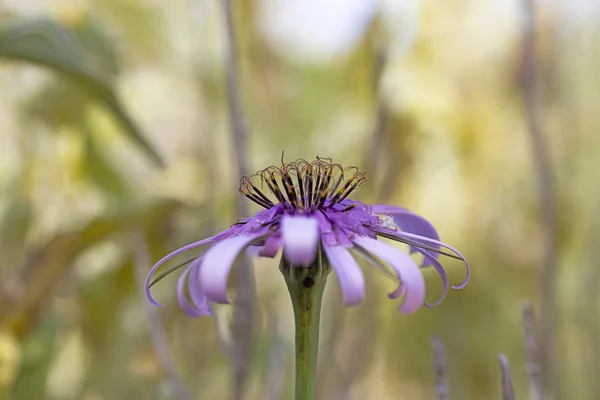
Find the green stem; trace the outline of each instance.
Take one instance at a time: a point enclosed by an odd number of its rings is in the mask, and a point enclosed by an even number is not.
[[[331,268],[320,251],[317,258],[313,264],[308,267],[300,267],[292,266],[283,256],[280,263],[280,269],[284,276],[292,302],[295,321],[296,368],[295,395],[295,400],[314,400],[319,337],[319,331],[321,304],[327,277]]]

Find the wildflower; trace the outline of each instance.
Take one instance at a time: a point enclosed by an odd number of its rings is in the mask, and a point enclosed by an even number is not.
[[[318,158],[310,162],[301,159],[278,167],[271,166],[250,177],[243,177],[238,188],[240,193],[265,209],[251,217],[241,219],[224,231],[216,235],[187,245],[167,255],[152,267],[146,281],[146,293],[152,304],[159,305],[150,295],[150,288],[163,277],[177,269],[185,267],[178,281],[177,290],[178,301],[182,309],[191,316],[210,315],[210,302],[228,303],[227,284],[229,274],[235,260],[242,251],[255,256],[273,258],[282,247],[283,257],[292,266],[300,268],[311,266],[320,250],[336,273],[342,292],[345,306],[356,306],[363,300],[365,292],[364,276],[354,256],[358,255],[376,267],[393,274],[400,286],[387,296],[392,299],[405,296],[398,310],[404,313],[413,313],[423,305],[434,306],[440,303],[446,295],[449,285],[446,273],[438,259],[440,254],[462,260],[467,268],[467,277],[463,283],[452,288],[459,289],[465,286],[469,279],[469,266],[464,256],[454,248],[441,242],[435,228],[425,219],[403,208],[391,205],[368,205],[347,197],[367,180],[364,174],[354,167],[345,168],[329,159]],[[390,245],[378,240],[378,236],[409,245],[409,253],[420,253],[422,257],[421,267],[433,266],[440,276],[443,284],[443,294],[435,304],[426,304],[424,279],[418,266],[411,256]],[[152,279],[158,268],[177,255],[204,245],[211,245],[208,250],[172,268]]]

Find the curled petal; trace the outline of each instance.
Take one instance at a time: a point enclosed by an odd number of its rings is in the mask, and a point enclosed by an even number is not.
[[[427,262],[427,265],[431,265],[435,268],[439,275],[442,281],[443,287],[443,292],[441,296],[438,301],[432,304],[426,303],[425,302],[425,306],[430,307],[434,307],[439,305],[445,298],[447,294],[448,290],[448,278],[446,273],[443,267],[439,261],[432,257],[432,254],[426,251],[422,251]]]
[[[439,235],[431,223],[424,218],[404,208],[392,205],[371,205],[371,212],[378,214],[385,214],[391,216],[396,224],[404,231],[422,236],[428,237],[435,240],[439,240]]]
[[[404,208],[392,205],[372,205],[370,210],[374,213],[379,214],[384,214],[390,216],[394,222],[402,231],[412,233],[420,236],[424,236],[435,240],[439,240],[439,235],[431,223],[424,218]],[[419,250],[414,246],[409,246],[409,250],[412,254]],[[433,252],[433,258],[436,259],[440,256]]]
[[[388,294],[388,298],[392,299],[396,299],[402,296],[406,291],[406,285],[403,283],[405,282],[400,282],[400,283],[397,289],[394,291]]]
[[[339,245],[329,246],[323,243],[323,248],[329,262],[335,271],[342,291],[343,301],[345,306],[354,306],[358,305],[363,301],[365,293],[365,282],[363,274],[360,267],[347,248]]]
[[[398,249],[377,240],[366,237],[358,237],[353,240],[356,244],[378,257],[390,265],[396,272],[399,278],[406,287],[406,297],[399,310],[406,314],[414,313],[423,305],[425,297],[425,282],[419,268],[413,260],[409,256]],[[402,289],[400,287],[389,295],[392,298],[398,297],[401,293]]]
[[[282,243],[282,238],[277,236],[273,235],[268,237],[263,246],[257,254],[262,257],[274,258],[281,247]]]
[[[212,242],[226,236],[232,232],[232,227],[214,236],[204,239],[187,245],[176,250],[165,256],[154,265],[150,270],[147,276],[145,284],[145,289],[146,295],[149,300],[153,305],[158,306],[163,306],[163,304],[156,302],[152,296],[150,290],[150,285],[153,275],[159,267],[172,258],[184,252],[195,248]]]
[[[249,244],[258,239],[265,236],[263,232],[259,235],[240,235],[224,239],[211,247],[205,255],[200,270],[200,285],[207,298],[212,301],[219,303],[228,303],[227,292],[227,283],[229,274],[234,262],[238,256]]]
[[[201,257],[191,266],[188,290],[191,298],[196,307],[202,312],[202,315],[211,315],[212,311],[210,307],[209,301],[202,289],[200,278],[200,270],[202,266],[203,257]]]
[[[261,252],[263,248],[263,246],[262,246],[251,245],[246,248],[246,254],[251,257],[259,257]]]
[[[300,266],[308,266],[314,261],[317,252],[319,237],[318,220],[312,217],[294,216],[283,216],[281,224],[281,228],[283,243],[283,252],[286,259],[291,265]]]
[[[188,277],[190,270],[194,265],[193,263],[185,269],[182,273],[178,279],[177,288],[177,296],[178,302],[182,310],[188,315],[192,317],[198,317],[208,315],[195,306],[190,303],[187,297],[187,291]]]
[[[418,240],[422,242],[437,245],[441,247],[444,247],[449,250],[456,254],[464,263],[466,268],[466,277],[464,281],[459,285],[453,285],[452,288],[455,289],[461,289],[465,287],[470,279],[470,267],[465,257],[457,250],[451,246],[440,241],[429,238],[422,236],[416,235],[406,232],[397,232],[393,234],[399,238],[405,238],[409,239]],[[423,254],[427,253],[432,258],[429,252],[425,250],[421,249],[420,250]]]

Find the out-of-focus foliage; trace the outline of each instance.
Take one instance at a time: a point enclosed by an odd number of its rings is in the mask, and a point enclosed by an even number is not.
[[[160,156],[151,146],[121,104],[114,91],[112,81],[117,69],[115,56],[98,30],[94,28],[91,19],[84,21],[78,32],[74,32],[51,20],[23,18],[3,18],[0,27],[0,58],[4,58],[41,65],[63,73],[66,77],[79,85],[77,89],[86,91],[94,98],[106,105],[120,122],[131,139],[149,154],[156,163],[161,164]],[[85,106],[85,93],[70,93],[76,96],[84,97],[71,102],[75,109],[61,110],[45,110],[48,117],[61,117],[73,120],[81,117],[82,111],[78,106]],[[49,93],[44,98],[46,102],[62,97],[65,93]]]
[[[149,321],[161,321],[179,379],[198,398],[229,398],[229,364],[224,345],[229,339],[230,306],[216,306],[216,319],[189,319],[176,307],[173,276],[165,279],[152,292],[168,306],[149,311],[134,269],[136,254],[134,237],[143,237],[153,262],[176,247],[212,234],[236,221],[233,204],[237,183],[228,133],[223,80],[223,21],[217,1],[81,0],[0,0],[0,399],[178,399],[177,390],[149,336]],[[463,291],[452,291],[441,305],[406,318],[384,294],[395,285],[367,266],[368,297],[362,307],[342,310],[336,280],[330,278],[323,312],[319,391],[322,399],[433,399],[435,391],[430,336],[436,334],[447,348],[451,399],[500,399],[499,352],[508,355],[517,398],[527,398],[528,388],[520,311],[526,298],[539,308],[541,244],[537,185],[518,82],[521,52],[522,8],[520,2],[465,0],[443,1],[391,0],[353,7],[351,12],[327,11],[336,17],[309,36],[311,17],[297,0],[298,19],[288,24],[270,22],[285,0],[235,1],[244,110],[251,130],[246,151],[253,171],[279,162],[283,149],[287,160],[324,156],[365,169],[370,181],[356,196],[367,202],[398,204],[419,212],[437,225],[444,240],[462,250],[473,266],[473,279]],[[592,2],[539,2],[536,30],[541,77],[541,113],[556,176],[559,213],[557,334],[561,389],[565,399],[594,399],[600,396],[600,384],[596,376],[600,351],[598,242],[600,221],[598,83],[600,18]],[[289,398],[293,383],[291,306],[275,259],[255,262],[261,323],[247,398]],[[431,302],[441,293],[441,285],[434,271],[424,270]],[[464,272],[457,261],[444,262],[453,283],[461,283]]]

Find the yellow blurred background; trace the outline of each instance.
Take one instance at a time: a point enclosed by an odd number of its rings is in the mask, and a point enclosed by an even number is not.
[[[251,173],[285,159],[330,157],[343,165],[357,165],[370,179],[354,197],[369,203],[390,203],[409,208],[433,222],[444,241],[463,251],[474,269],[467,288],[450,292],[442,305],[404,317],[384,295],[395,285],[374,269],[364,268],[369,291],[362,307],[343,309],[335,276],[331,275],[324,303],[318,385],[318,399],[434,399],[436,395],[431,336],[438,335],[446,349],[450,399],[501,399],[499,352],[508,356],[517,399],[528,399],[530,386],[520,307],[529,300],[548,325],[537,325],[541,342],[554,336],[555,368],[549,399],[600,399],[600,328],[599,324],[600,190],[600,6],[591,0],[536,1],[533,25],[522,0],[339,0],[333,1],[233,0],[241,94],[249,132],[244,149]],[[0,0],[0,399],[231,399],[231,364],[229,356],[231,306],[216,306],[215,318],[190,319],[176,306],[174,274],[157,285],[154,293],[167,307],[151,309],[142,292],[145,273],[161,255],[230,226],[238,217],[235,206],[239,176],[227,112],[224,74],[226,39],[220,0]],[[290,399],[293,389],[293,320],[291,306],[276,260],[262,259],[254,261],[258,298],[257,336],[244,399]],[[442,285],[434,271],[424,270],[430,303],[439,297]],[[453,285],[463,281],[464,270],[458,261],[443,260]],[[549,164],[538,168],[542,153],[548,149]],[[530,121],[538,123],[538,143]]]

